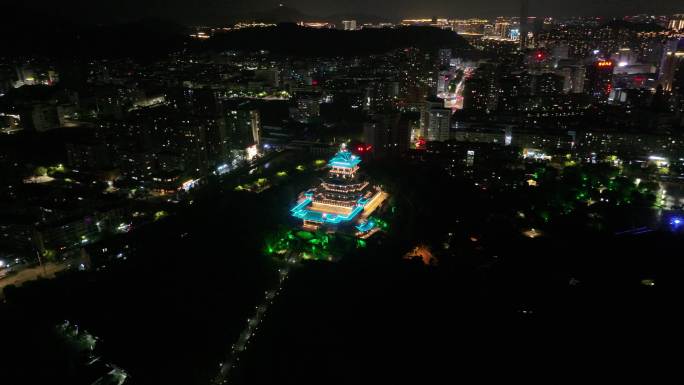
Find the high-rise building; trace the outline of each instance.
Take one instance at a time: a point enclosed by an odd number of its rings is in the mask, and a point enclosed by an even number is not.
[[[497,21],[494,26],[494,32],[497,37],[502,38],[508,38],[510,35],[511,28],[511,24],[507,21]]]
[[[605,100],[610,94],[612,90],[612,80],[614,69],[614,63],[610,60],[598,60],[586,67],[586,89],[592,97],[601,100]]]
[[[528,45],[528,34],[530,29],[528,24],[529,10],[529,0],[521,0],[519,28],[520,36],[519,40],[521,49],[526,49]]]
[[[672,91],[676,71],[684,61],[684,39],[680,40],[673,40],[668,42],[664,51],[660,66],[659,77],[659,83],[665,91]]]
[[[684,60],[679,62],[679,63],[675,71],[672,84],[671,91],[681,99],[684,98]]]
[[[254,145],[258,145],[260,141],[261,125],[261,117],[259,111],[250,107],[249,103],[243,103],[236,108],[228,110],[225,117],[226,123],[225,127],[234,144],[239,148],[243,149]]]
[[[612,54],[611,59],[615,62],[618,67],[626,67],[635,64],[637,61],[637,57],[636,53],[629,48],[620,48],[618,51]]]
[[[438,55],[439,66],[442,67],[448,67],[450,64],[451,59],[452,55],[452,50],[448,48],[443,48],[445,49],[440,49]]]
[[[673,15],[668,24],[668,28],[672,30],[679,31],[684,30],[684,14],[677,14]]]
[[[437,95],[447,92],[448,86],[452,78],[453,74],[451,71],[445,70],[441,70],[443,71],[439,71],[437,81],[437,90],[436,88]]]
[[[410,130],[408,122],[398,113],[384,113],[372,115],[372,121],[364,123],[364,142],[369,145],[373,152],[377,154],[381,154],[389,152],[404,152],[409,149],[410,137]]]
[[[344,20],[342,21],[343,25],[343,29],[347,31],[352,31],[357,29],[357,24],[356,20]]]
[[[444,104],[443,100],[435,98],[431,98],[424,101],[421,107],[420,124],[420,137],[427,137],[427,131],[429,124],[430,116],[429,112],[434,108],[443,108]]]
[[[426,139],[429,141],[445,141],[449,140],[450,135],[452,110],[448,109],[439,107],[441,108],[431,108],[428,112],[428,122]]]
[[[556,73],[563,78],[563,85],[562,87],[563,93],[581,93],[584,91],[585,75],[586,70],[584,66],[572,64],[559,64]]]

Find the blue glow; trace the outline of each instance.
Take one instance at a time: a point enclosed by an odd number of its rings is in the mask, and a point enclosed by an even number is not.
[[[373,229],[376,225],[375,221],[371,220],[369,221],[365,221],[355,227],[355,228],[361,232],[367,232]]]
[[[308,197],[302,201],[295,206],[295,207],[291,209],[291,212],[294,214],[301,211],[312,202],[311,198],[309,197]]]
[[[670,225],[674,230],[679,229],[683,224],[684,226],[684,218],[680,217],[674,217],[670,219]]]
[[[327,163],[331,166],[345,168],[353,168],[358,165],[361,161],[360,157],[357,156],[348,151],[340,151]]]
[[[347,222],[352,220],[363,211],[363,206],[357,206],[348,214],[344,215],[327,213],[309,210],[302,207],[297,210],[293,209],[292,213],[294,217],[304,220],[330,224],[339,224],[343,222]],[[305,200],[296,207],[296,208],[305,203],[307,205],[311,201]]]
[[[313,193],[309,192],[305,193],[306,198],[300,202],[294,207],[291,210],[292,215],[297,218],[304,220],[330,224],[338,224],[350,221],[357,217],[363,210],[368,201],[366,198],[360,198],[357,202],[357,204],[351,212],[345,215],[341,214],[336,214],[310,210],[306,208],[312,201]]]
[[[334,225],[354,220],[364,209],[369,202],[369,199],[363,198],[358,199],[355,205],[348,214],[340,214],[310,209],[309,206],[314,200],[314,191],[310,190],[304,193],[304,198],[295,205],[291,210],[291,215],[302,220]],[[351,169],[357,166],[361,161],[359,157],[346,150],[340,150],[327,164],[332,167],[347,168]],[[369,226],[366,221],[362,226],[366,227]],[[373,223],[369,230],[376,225]]]

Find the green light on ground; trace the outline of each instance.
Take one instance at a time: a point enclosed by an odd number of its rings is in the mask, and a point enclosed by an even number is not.
[[[313,238],[314,238],[314,236],[311,232],[305,231],[298,231],[296,234],[297,237],[304,240],[309,240]]]
[[[61,174],[65,173],[67,171],[64,165],[60,164],[56,166],[52,166],[48,168],[48,175]]]
[[[303,171],[305,170],[305,166],[303,165],[298,165],[296,168],[297,171]]]
[[[279,177],[283,177],[287,176],[287,172],[285,171],[281,171],[276,174]]]
[[[540,213],[540,217],[546,222],[548,222],[550,219],[550,214],[547,212],[545,211]]]
[[[378,226],[375,227],[385,230],[386,230],[390,227],[389,226],[387,222],[381,219],[380,219],[373,216],[369,218],[369,221],[376,222],[374,223]]]
[[[357,248],[365,248],[367,245],[366,241],[362,239],[358,239],[357,242]]]
[[[326,164],[326,161],[321,159],[319,159],[314,162],[314,164],[317,166],[322,166]]]
[[[161,219],[167,216],[168,216],[168,212],[167,212],[163,210],[159,210],[161,211],[157,211],[154,215],[154,221],[160,220]]]

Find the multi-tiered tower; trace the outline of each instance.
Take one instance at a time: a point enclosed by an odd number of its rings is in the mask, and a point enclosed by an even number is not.
[[[297,204],[291,211],[293,216],[302,220],[305,228],[319,228],[323,226],[335,227],[350,223],[356,223],[358,231],[367,232],[369,226],[366,219],[385,199],[387,195],[378,186],[373,186],[359,174],[360,157],[351,153],[343,146],[340,151],[328,162],[329,169],[328,173],[319,186],[302,193]]]

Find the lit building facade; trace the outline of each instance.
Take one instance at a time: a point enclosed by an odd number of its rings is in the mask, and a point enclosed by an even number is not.
[[[357,29],[357,24],[356,20],[343,20],[342,22],[344,31],[345,30],[348,30],[353,31]]]
[[[665,91],[673,91],[673,85],[677,71],[684,61],[684,40],[672,40],[667,42],[660,65],[659,82]]]
[[[676,14],[671,18],[668,24],[668,28],[672,30],[679,31],[684,30],[684,14]]]
[[[380,187],[372,185],[358,173],[361,158],[343,147],[328,163],[329,170],[327,175],[319,186],[306,191],[301,194],[297,203],[291,210],[292,216],[302,220],[303,227],[313,229],[324,227],[336,229],[346,225],[353,225],[358,235],[362,236],[373,231],[372,221],[367,218],[386,200],[387,195]]]
[[[587,91],[591,94],[591,96],[598,100],[605,100],[610,94],[612,90],[612,78],[614,70],[614,63],[610,60],[598,60],[587,66],[586,75],[587,80],[586,87]]]

